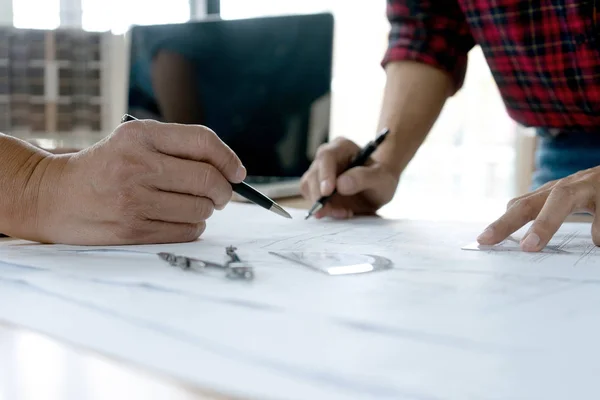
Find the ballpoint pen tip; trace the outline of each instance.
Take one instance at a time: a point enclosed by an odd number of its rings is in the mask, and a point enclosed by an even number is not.
[[[323,208],[323,204],[320,202],[318,202],[314,204],[308,212],[305,218],[305,220],[307,220],[316,213]]]
[[[286,218],[291,219],[292,219],[292,216],[280,206],[276,204],[273,204],[270,209],[270,210],[279,215]]]

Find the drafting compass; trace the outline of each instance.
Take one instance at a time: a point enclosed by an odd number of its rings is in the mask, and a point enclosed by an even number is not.
[[[232,246],[226,247],[226,253],[229,259],[223,264],[202,260],[196,258],[178,255],[173,253],[165,252],[158,253],[158,256],[172,266],[187,270],[201,271],[207,268],[212,268],[224,270],[228,279],[252,280],[254,277],[253,268],[244,263],[236,253],[236,248]]]

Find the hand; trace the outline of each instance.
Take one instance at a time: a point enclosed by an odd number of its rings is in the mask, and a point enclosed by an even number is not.
[[[181,242],[196,240],[205,229],[205,222],[216,209],[223,209],[233,196],[230,182],[238,183],[245,178],[246,171],[237,156],[210,129],[200,126],[167,124],[146,120],[123,123],[108,137],[94,146],[71,155],[57,156],[50,162],[40,193],[38,224],[43,241],[85,245],[108,245]]]
[[[350,163],[352,159],[361,149],[352,141],[342,138],[338,138],[330,143],[322,145],[318,150],[315,160],[302,178],[301,189],[303,197],[313,202],[317,201],[320,197],[329,195],[337,188],[337,192],[323,208],[315,214],[316,219],[328,216],[341,219],[350,218],[355,215],[362,214],[373,214],[382,206],[391,200],[398,184],[399,177],[393,174],[386,164],[372,158],[365,166],[353,168],[339,175]]]
[[[485,245],[493,245],[502,241],[529,222],[534,221],[521,242],[521,246],[524,251],[535,252],[542,250],[548,243],[568,216],[572,213],[586,212],[594,214],[600,198],[600,166],[591,169],[579,172],[561,180],[549,182],[533,192],[517,198],[510,201],[505,214],[489,226],[478,239],[479,243]],[[596,214],[592,227],[592,238],[595,245],[600,245],[600,214]]]

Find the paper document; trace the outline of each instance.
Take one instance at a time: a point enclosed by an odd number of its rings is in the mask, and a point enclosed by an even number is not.
[[[599,248],[595,246],[591,239],[591,235],[579,230],[569,230],[564,228],[552,237],[548,245],[539,252],[533,254],[552,254],[576,256],[579,263],[584,258],[589,261],[590,258],[600,256]],[[475,241],[463,247],[463,250],[470,250],[490,252],[524,252],[521,248],[520,243],[522,236],[511,235],[507,239],[500,243],[495,245],[481,245]],[[567,227],[573,225],[567,224]],[[573,226],[578,226],[578,223]],[[587,227],[590,225],[583,225]]]
[[[217,392],[244,398],[327,399],[415,399],[419,400],[600,398],[599,336],[600,260],[591,241],[589,224],[565,224],[552,245],[562,252],[526,253],[515,251],[465,251],[464,244],[473,242],[485,225],[438,222],[390,221],[377,218],[359,218],[348,221],[304,219],[305,211],[293,210],[294,220],[285,219],[250,204],[230,204],[226,209],[215,213],[201,239],[191,243],[144,246],[95,247],[55,246],[16,241],[0,244],[0,318]],[[218,273],[185,271],[168,265],[155,254],[163,251],[219,262],[226,261],[225,247],[236,246],[238,255],[255,269],[253,281],[230,280]],[[333,252],[342,260],[367,255],[389,259],[392,265],[379,271],[350,275],[328,275],[288,259],[298,253]]]

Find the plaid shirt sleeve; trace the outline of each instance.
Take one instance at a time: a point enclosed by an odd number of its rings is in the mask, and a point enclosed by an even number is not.
[[[446,71],[454,78],[456,91],[462,87],[466,71],[467,61],[467,54],[475,43],[463,14],[456,0],[387,0],[387,14],[391,27],[389,38],[389,46],[382,63],[383,67],[393,61],[407,60],[421,62]]]

